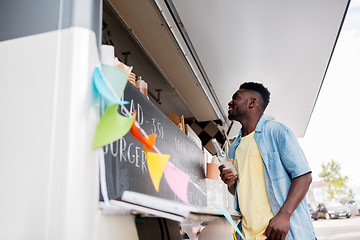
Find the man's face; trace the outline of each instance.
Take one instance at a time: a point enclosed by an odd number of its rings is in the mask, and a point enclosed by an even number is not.
[[[240,89],[234,93],[232,97],[232,99],[228,104],[229,109],[228,112],[228,119],[231,120],[240,120],[241,117],[246,115],[247,113],[250,97],[249,93],[245,90],[244,89]]]

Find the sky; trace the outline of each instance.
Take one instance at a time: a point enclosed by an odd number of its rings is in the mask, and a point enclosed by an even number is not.
[[[352,0],[349,8],[338,40],[328,69],[304,137],[299,140],[313,172],[313,181],[321,179],[317,176],[321,171],[321,162],[327,163],[333,159],[341,165],[341,174],[349,177],[348,185],[358,191],[360,191],[360,127],[358,126],[360,123],[360,0]]]

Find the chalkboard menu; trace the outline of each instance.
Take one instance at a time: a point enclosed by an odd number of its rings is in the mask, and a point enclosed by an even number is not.
[[[157,133],[156,144],[161,153],[170,155],[169,161],[176,167],[182,171],[190,175],[191,181],[193,182],[205,192],[204,159],[202,150],[197,146],[169,119],[153,104],[130,83],[128,83],[125,90],[124,99],[131,103],[124,106],[132,113],[135,109],[137,112],[137,120],[148,135]],[[182,203],[180,199],[171,190],[163,176],[160,183],[160,190],[156,192],[150,177],[146,161],[146,157],[143,145],[134,138],[130,132],[122,138],[115,142],[104,147],[106,176],[109,199],[121,200],[125,191],[134,192],[177,202]],[[205,196],[190,181],[188,191],[188,199],[192,206],[202,207],[206,207],[207,201]],[[120,106],[119,113],[125,115],[124,109]],[[161,209],[161,206],[154,207]]]

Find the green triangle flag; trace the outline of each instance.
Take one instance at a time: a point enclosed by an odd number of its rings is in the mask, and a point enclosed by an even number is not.
[[[118,105],[114,104],[107,109],[101,117],[97,127],[95,136],[93,144],[93,149],[104,146],[115,141],[119,139],[125,135],[129,132],[134,120],[135,114],[131,117],[127,117],[121,116],[118,112]]]

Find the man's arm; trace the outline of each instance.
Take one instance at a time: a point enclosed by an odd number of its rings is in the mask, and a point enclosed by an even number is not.
[[[237,177],[234,173],[232,169],[223,169],[227,166],[224,165],[220,165],[222,166],[219,166],[220,174],[220,176],[223,182],[228,185],[228,191],[233,195],[235,195],[235,184]]]
[[[288,233],[290,226],[290,217],[291,215],[303,199],[307,192],[312,179],[311,172],[305,174],[298,177],[294,178],[291,184],[287,198],[277,215],[272,218],[269,222],[269,224],[264,234],[271,240],[285,240],[286,234]]]

